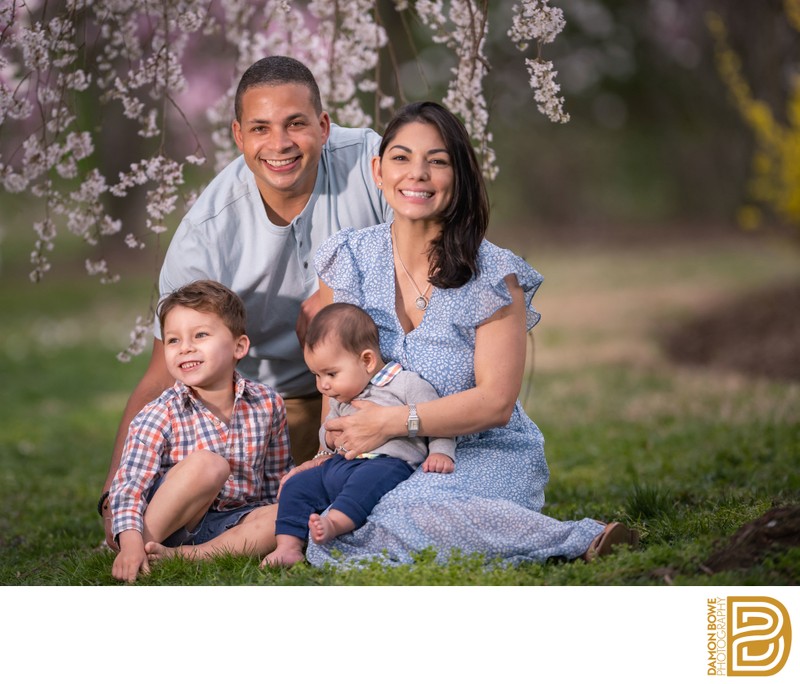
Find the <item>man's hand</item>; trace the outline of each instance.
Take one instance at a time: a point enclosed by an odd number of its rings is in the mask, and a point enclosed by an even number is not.
[[[101,514],[103,518],[106,544],[114,551],[119,551],[119,547],[112,533],[112,516],[110,506],[110,501],[107,495],[101,507]]]
[[[306,334],[310,322],[322,307],[319,290],[301,303],[300,312],[296,324],[296,334],[301,348],[303,348]]]

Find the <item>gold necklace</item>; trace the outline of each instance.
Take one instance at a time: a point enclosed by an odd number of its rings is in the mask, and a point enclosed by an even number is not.
[[[426,295],[431,288],[431,283],[428,281],[428,287],[422,292],[406,267],[400,255],[399,250],[396,246],[396,235],[394,231],[394,226],[392,223],[393,249],[402,268],[406,274],[409,280],[418,294],[418,296],[415,301],[416,307],[420,310],[425,310],[429,303],[429,299]]]

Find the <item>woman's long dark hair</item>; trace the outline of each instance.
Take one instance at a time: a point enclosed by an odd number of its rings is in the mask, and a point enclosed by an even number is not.
[[[441,216],[442,234],[432,243],[429,253],[430,268],[429,273],[430,282],[438,288],[453,288],[462,286],[474,275],[478,273],[477,254],[488,225],[489,207],[487,191],[477,158],[464,125],[453,113],[437,103],[425,101],[409,104],[401,108],[387,125],[379,150],[381,160],[386,149],[402,127],[409,123],[420,122],[434,125],[440,133],[450,157],[453,170],[454,182],[453,195],[450,203]]]

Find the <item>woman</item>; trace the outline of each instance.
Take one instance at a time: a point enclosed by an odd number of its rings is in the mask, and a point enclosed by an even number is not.
[[[540,514],[548,475],[541,434],[517,400],[524,371],[526,332],[540,319],[530,302],[543,278],[517,256],[484,240],[488,219],[488,199],[478,163],[463,124],[450,112],[436,103],[424,102],[405,106],[388,125],[373,165],[373,177],[394,211],[394,222],[365,229],[340,231],[319,250],[316,260],[322,304],[343,300],[364,308],[378,324],[383,356],[419,373],[436,388],[441,398],[412,407],[380,407],[362,402],[358,414],[329,421],[325,427],[334,434],[335,446],[352,456],[371,450],[390,438],[412,434],[459,437],[453,474],[427,473],[420,470],[382,498],[363,527],[324,546],[310,542],[306,556],[312,564],[337,563],[382,556],[390,563],[412,562],[412,553],[434,546],[444,562],[452,549],[515,561],[589,557],[607,552],[613,544],[631,541],[629,531],[618,522],[607,526],[590,519],[564,523]]]

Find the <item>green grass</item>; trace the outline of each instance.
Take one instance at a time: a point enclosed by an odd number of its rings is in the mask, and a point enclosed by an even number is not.
[[[776,553],[749,568],[710,575],[701,568],[714,549],[741,526],[775,505],[800,503],[800,385],[674,366],[661,357],[654,336],[664,318],[674,320],[691,313],[692,286],[705,293],[740,288],[739,275],[749,260],[758,266],[768,260],[770,245],[741,247],[675,250],[666,255],[545,253],[536,265],[547,277],[539,297],[544,316],[528,409],[544,433],[551,476],[544,513],[563,519],[590,517],[621,520],[639,529],[643,540],[638,551],[623,551],[594,563],[556,562],[509,567],[479,558],[454,558],[442,566],[431,553],[421,553],[414,565],[387,568],[376,562],[346,571],[300,565],[288,570],[260,570],[256,559],[226,557],[201,564],[174,559],[160,563],[138,583],[145,585],[776,585],[794,584],[800,573],[799,549]],[[54,275],[35,287],[19,273],[1,272],[0,389],[0,583],[4,585],[115,585],[110,573],[112,554],[101,547],[104,532],[94,506],[104,479],[116,427],[129,392],[144,369],[146,358],[122,365],[114,355],[126,345],[132,321],[147,307],[150,280],[131,278],[105,289],[83,276]],[[683,288],[671,299],[659,289],[659,306],[634,310],[616,305],[620,290],[664,287],[670,272],[681,273]],[[575,292],[591,293],[606,314],[595,320],[581,310],[559,317]],[[761,277],[747,272],[753,288],[792,271],[800,260],[782,253],[783,273],[761,267]],[[575,278],[569,280],[561,270],[570,264]],[[587,353],[592,339],[603,347]],[[603,346],[618,338],[619,350]],[[615,278],[603,278],[611,267]]]

